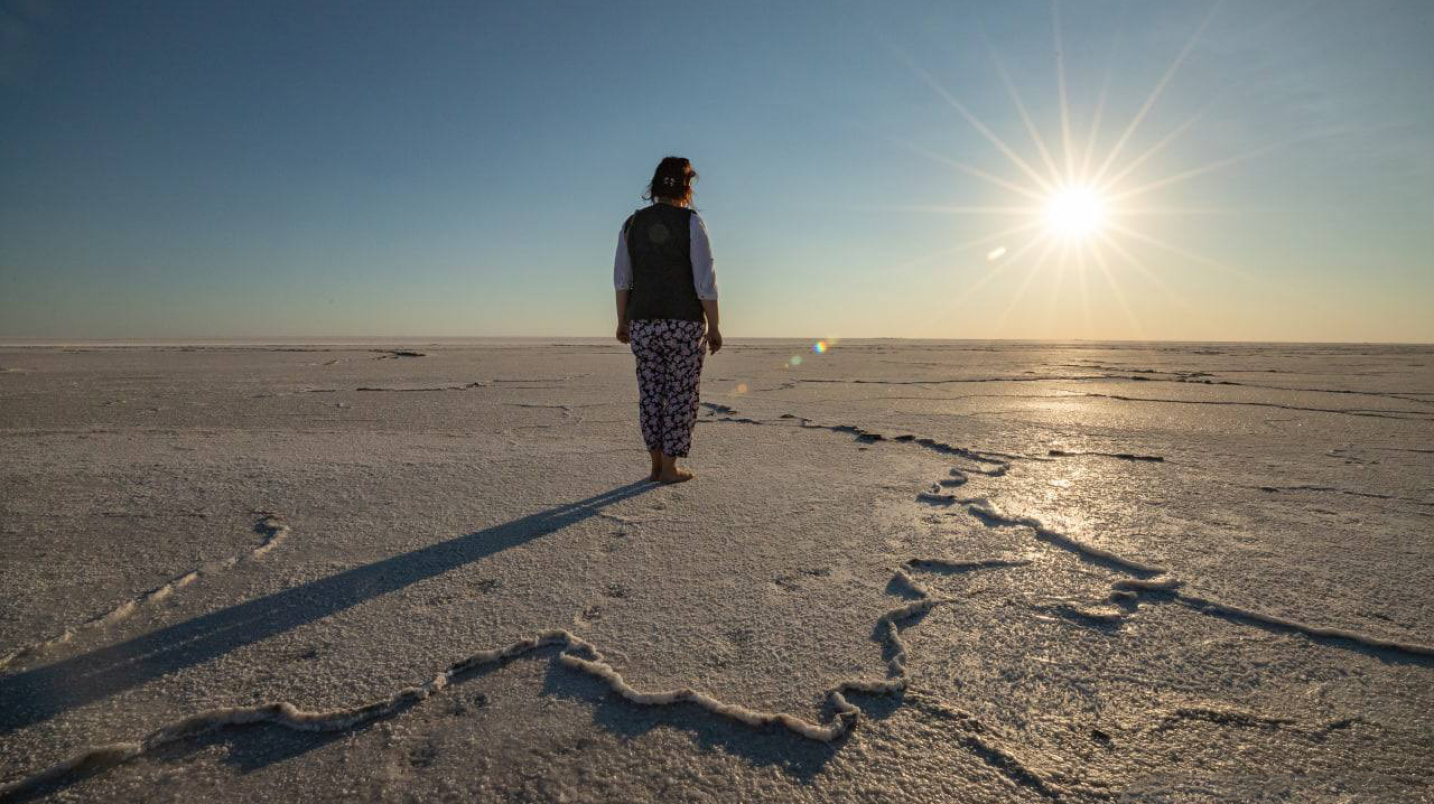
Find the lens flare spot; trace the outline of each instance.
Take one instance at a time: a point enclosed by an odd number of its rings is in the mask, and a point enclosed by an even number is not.
[[[1004,256],[1007,252],[1006,247],[1000,246],[987,253],[987,257],[988,261],[995,261]]]
[[[802,357],[799,355],[793,355],[789,361],[789,365],[794,366],[800,366],[803,361]]]
[[[746,383],[740,383],[736,386],[735,390],[737,394],[744,394],[748,392],[749,388]]]
[[[812,348],[812,351],[816,354],[825,354],[829,347],[826,341],[817,341]]]

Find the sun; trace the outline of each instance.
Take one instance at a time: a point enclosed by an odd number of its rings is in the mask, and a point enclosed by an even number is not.
[[[1089,186],[1077,185],[1062,188],[1051,194],[1044,204],[1043,219],[1048,231],[1057,236],[1074,239],[1082,239],[1094,236],[1101,232],[1106,219],[1107,201],[1098,190]]]
[[[934,315],[930,326],[1009,270],[1026,270],[995,328],[999,331],[1038,277],[1049,280],[1051,304],[1060,299],[1062,284],[1068,274],[1076,278],[1087,329],[1094,327],[1088,278],[1102,276],[1137,337],[1143,330],[1122,289],[1120,269],[1127,266],[1183,306],[1189,306],[1150,266],[1144,252],[1150,249],[1251,282],[1246,272],[1164,240],[1140,225],[1146,215],[1216,214],[1228,211],[1220,207],[1192,208],[1154,204],[1141,200],[1156,191],[1259,156],[1280,145],[1275,142],[1156,177],[1145,175],[1158,155],[1198,123],[1214,105],[1207,103],[1139,153],[1128,153],[1128,148],[1141,140],[1135,136],[1209,26],[1222,3],[1215,2],[1119,133],[1101,129],[1118,60],[1112,51],[1104,80],[1086,122],[1074,120],[1067,86],[1059,0],[1051,0],[1058,127],[1041,128],[994,47],[985,39],[987,56],[1033,146],[1025,154],[1004,139],[931,74],[901,50],[896,51],[915,77],[923,81],[956,113],[1004,157],[1011,172],[999,172],[890,136],[891,143],[1005,191],[1005,203],[997,205],[903,206],[892,208],[955,215],[997,216],[1010,222],[990,233],[909,261],[910,266],[982,247],[990,267]]]

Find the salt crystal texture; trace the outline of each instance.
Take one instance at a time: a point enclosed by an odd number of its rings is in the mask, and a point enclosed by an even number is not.
[[[734,340],[707,362],[689,484],[647,484],[630,353],[609,341],[480,341],[14,345],[0,347],[0,485],[0,801],[149,799],[685,801],[1426,801],[1434,792],[1427,737],[1434,727],[1434,349],[1423,346],[840,341],[816,351],[806,342]]]

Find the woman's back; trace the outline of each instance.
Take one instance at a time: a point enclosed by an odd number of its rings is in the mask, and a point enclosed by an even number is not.
[[[657,202],[634,213],[628,220],[624,231],[631,269],[632,281],[627,311],[629,320],[664,319],[703,321],[703,309],[694,285],[690,229],[694,213],[690,208]]]

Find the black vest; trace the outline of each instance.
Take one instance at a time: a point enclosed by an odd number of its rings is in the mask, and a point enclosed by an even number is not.
[[[704,320],[703,309],[695,289],[690,253],[690,222],[693,210],[662,203],[655,203],[634,213],[623,226],[632,272],[632,285],[627,306],[627,315],[630,320],[659,319]]]

